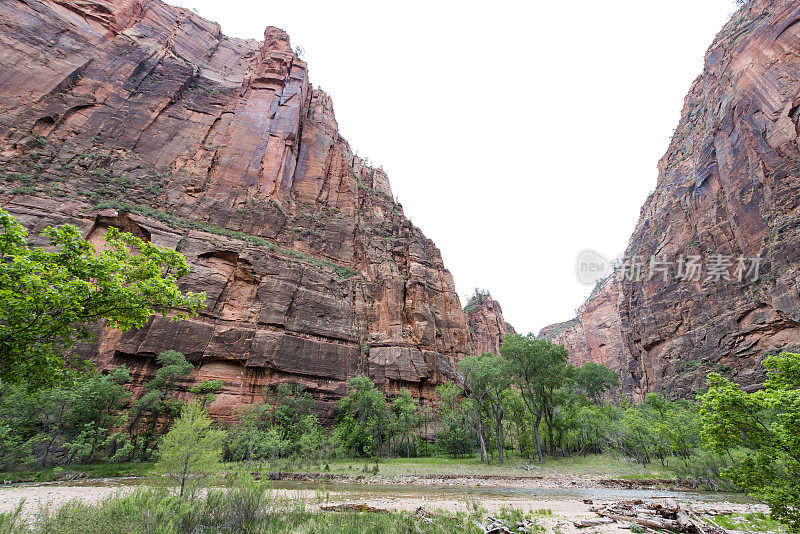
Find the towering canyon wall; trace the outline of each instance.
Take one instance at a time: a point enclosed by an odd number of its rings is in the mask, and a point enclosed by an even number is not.
[[[579,310],[578,317],[570,323],[546,328],[542,333],[568,345],[575,360],[608,363],[622,374],[624,390],[639,396],[650,391],[663,391],[674,397],[687,395],[703,386],[706,372],[719,371],[747,387],[757,387],[764,379],[759,363],[765,354],[800,348],[800,281],[800,211],[800,5],[794,0],[750,0],[730,19],[706,53],[703,73],[692,84],[667,153],[661,158],[656,189],[646,200],[625,257],[647,260],[654,256],[678,269],[682,258],[701,256],[704,271],[698,281],[659,276],[608,283]],[[761,258],[759,276],[737,277],[738,258]],[[715,256],[730,260],[730,279],[709,277]]]
[[[505,321],[500,303],[493,299],[488,291],[476,290],[475,294],[469,299],[464,309],[467,317],[467,323],[469,331],[471,353],[478,355],[487,353],[498,354],[506,335],[516,333],[513,327]]]
[[[122,227],[158,245],[176,248],[188,258],[192,270],[182,289],[207,292],[206,308],[194,319],[177,322],[155,317],[143,329],[124,334],[102,329],[95,344],[80,348],[102,368],[123,364],[132,368],[135,388],[154,374],[154,356],[167,349],[181,350],[196,367],[190,381],[222,378],[225,388],[210,409],[219,417],[233,416],[237,408],[258,398],[264,385],[287,381],[304,385],[314,396],[323,419],[329,419],[334,402],[345,392],[348,378],[366,372],[390,395],[405,386],[423,398],[455,372],[455,363],[470,347],[465,315],[437,247],[411,224],[394,198],[386,174],[356,157],[338,131],[331,98],[310,84],[307,66],[292,50],[287,34],[269,26],[262,42],[225,37],[217,24],[156,0],[11,0],[0,5],[0,202],[36,236],[47,225],[74,223],[97,244],[107,226]]]
[[[573,365],[580,366],[590,361],[602,364],[620,373],[622,391],[632,391],[637,386],[630,379],[636,372],[627,367],[632,361],[628,350],[623,340],[619,312],[619,302],[621,298],[621,285],[615,278],[611,277],[597,285],[593,293],[578,310],[577,317],[569,321],[548,326],[542,329],[537,336],[565,346],[570,354],[570,361]]]

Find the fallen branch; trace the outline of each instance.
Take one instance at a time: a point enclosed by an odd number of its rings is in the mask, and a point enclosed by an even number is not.
[[[326,511],[330,511],[351,512],[349,511],[365,512],[388,513],[390,510],[375,507],[368,505],[365,503],[342,503],[344,504],[329,505],[320,507],[320,510]]]
[[[610,518],[619,521],[634,522],[642,526],[657,529],[669,529],[667,528],[676,529],[678,526],[677,521],[669,520],[659,520],[625,516],[612,513],[605,511],[597,511],[596,513],[601,516]]]

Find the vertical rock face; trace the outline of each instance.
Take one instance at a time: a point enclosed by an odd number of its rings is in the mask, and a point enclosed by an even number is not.
[[[630,362],[629,353],[622,336],[618,304],[621,297],[621,286],[614,278],[609,278],[598,285],[584,304],[579,308],[577,317],[569,321],[542,328],[538,337],[563,345],[569,350],[571,364],[579,366],[591,361],[602,364],[619,373],[623,390],[632,391],[631,372],[627,367]]]
[[[258,398],[264,385],[285,381],[302,384],[317,398],[319,413],[329,421],[333,404],[346,390],[346,380],[358,373],[368,373],[390,395],[405,386],[423,398],[452,375],[456,361],[469,349],[466,320],[450,275],[436,246],[411,224],[393,198],[387,175],[356,157],[339,133],[330,96],[311,87],[306,64],[293,52],[287,34],[269,26],[260,42],[225,37],[214,23],[156,0],[24,0],[0,3],[0,201],[36,236],[46,225],[72,223],[82,228],[89,239],[100,244],[105,227],[120,226],[158,245],[173,247],[185,254],[193,267],[183,289],[207,292],[206,307],[197,318],[179,323],[156,317],[143,329],[123,334],[103,329],[94,345],[81,348],[102,368],[125,363],[132,368],[136,387],[153,375],[155,355],[168,348],[182,351],[196,366],[190,381],[221,378],[226,386],[210,410],[220,417],[233,416],[237,408]]]
[[[611,287],[582,308],[576,321],[555,336],[573,344],[573,359],[619,361],[625,389],[639,395],[649,391],[664,391],[673,396],[685,396],[703,385],[706,371],[719,371],[746,386],[757,387],[764,380],[758,364],[765,354],[800,348],[800,288],[797,277],[800,264],[800,147],[798,140],[800,110],[800,8],[795,1],[753,0],[740,9],[720,32],[706,54],[703,74],[695,80],[686,98],[680,120],[668,150],[659,163],[658,185],[646,202],[627,249],[627,258],[638,256],[646,260],[655,255],[677,267],[682,256],[701,255],[704,268],[699,280],[681,280],[643,277],[639,282],[625,281],[618,290]],[[741,282],[737,277],[738,258],[762,258],[757,279],[748,273]],[[730,280],[715,280],[709,266],[717,255],[731,260]],[[600,323],[606,326],[612,342],[601,346],[590,342]]]
[[[472,354],[482,354],[486,353],[499,354],[499,350],[506,335],[516,333],[513,327],[504,320],[502,309],[499,303],[491,297],[488,291],[477,291],[470,299],[464,309],[467,317],[467,321],[470,334],[470,345]]]

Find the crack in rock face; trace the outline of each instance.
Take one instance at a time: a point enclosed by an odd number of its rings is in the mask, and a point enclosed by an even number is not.
[[[673,266],[688,255],[727,257],[735,264],[738,258],[761,258],[758,278],[739,281],[732,269],[730,280],[703,277],[695,281],[645,277],[637,282],[609,280],[581,307],[575,320],[544,328],[539,334],[567,346],[575,363],[593,361],[607,365],[620,373],[623,391],[640,400],[647,392],[662,392],[673,398],[684,397],[705,386],[705,374],[715,370],[750,389],[758,388],[765,378],[760,363],[764,356],[784,350],[797,351],[800,346],[800,288],[797,283],[800,254],[800,147],[798,143],[798,106],[800,102],[800,17],[795,3],[778,0],[757,0],[745,4],[724,27],[706,53],[703,74],[695,80],[685,100],[680,120],[667,152],[660,161],[657,187],[642,207],[641,216],[627,248],[626,257],[662,258]]]
[[[181,289],[207,292],[206,308],[195,318],[177,323],[155,316],[143,329],[124,333],[100,329],[95,343],[78,348],[101,369],[123,364],[131,367],[135,390],[155,374],[155,356],[168,348],[183,352],[196,368],[181,386],[184,392],[198,380],[221,379],[225,387],[210,408],[215,418],[234,419],[239,407],[261,399],[265,385],[287,382],[303,386],[314,396],[321,421],[331,423],[334,404],[346,391],[349,378],[367,372],[390,395],[407,388],[424,401],[430,401],[436,385],[452,379],[458,361],[470,348],[466,317],[437,247],[410,223],[394,198],[386,173],[354,155],[338,130],[331,97],[311,86],[306,63],[296,56],[285,31],[268,26],[261,42],[225,37],[215,23],[157,0],[30,0],[0,4],[4,38],[0,44],[0,101],[0,200],[41,245],[40,231],[47,225],[70,223],[80,227],[91,242],[101,245],[103,232],[111,225],[141,236],[156,245],[177,248],[192,264]]]

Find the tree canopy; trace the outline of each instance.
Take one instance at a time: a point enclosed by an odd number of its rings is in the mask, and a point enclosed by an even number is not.
[[[573,379],[576,386],[584,392],[588,398],[592,399],[597,404],[601,404],[603,395],[614,388],[619,385],[619,375],[604,365],[593,362],[587,362],[580,367],[575,368],[573,375]]]
[[[769,373],[763,389],[752,393],[745,392],[737,385],[715,373],[708,374],[709,391],[701,397],[701,412],[704,439],[720,452],[739,446],[747,448],[747,456],[728,471],[735,483],[753,495],[766,501],[770,506],[773,516],[788,523],[792,532],[800,532],[800,411],[800,354],[784,352],[776,356],[768,356],[763,363]]]
[[[223,442],[226,435],[225,431],[213,428],[206,411],[195,402],[185,406],[179,418],[172,429],[163,437],[161,445],[161,456],[156,467],[156,472],[164,476],[167,481],[174,483],[179,487],[180,496],[192,496],[203,483],[220,470],[223,453]]]
[[[205,294],[181,292],[176,281],[189,273],[189,264],[179,252],[159,247],[112,227],[105,234],[105,246],[100,251],[82,237],[79,229],[71,224],[45,228],[42,234],[49,239],[49,248],[29,246],[27,231],[7,212],[0,209],[0,356],[0,378],[3,382],[22,383],[33,389],[56,382],[70,366],[78,363],[68,356],[77,341],[90,339],[98,322],[123,331],[143,326],[152,314],[174,311],[173,318],[178,319],[194,314],[204,304]]]
[[[513,334],[506,337],[500,349],[502,356],[508,360],[510,373],[515,376],[522,398],[530,412],[535,414],[533,426],[536,448],[539,461],[543,461],[539,428],[542,417],[545,418],[550,438],[551,452],[555,457],[553,434],[553,415],[554,394],[564,385],[569,373],[568,359],[569,353],[564,347],[542,339],[536,339],[532,333],[525,336]]]
[[[349,381],[348,395],[342,398],[337,404],[337,425],[335,431],[336,435],[345,451],[356,456],[367,457],[378,453],[381,447],[388,437],[389,431],[390,412],[385,396],[368,377],[356,376]]]

